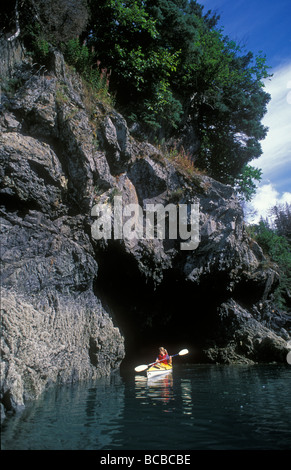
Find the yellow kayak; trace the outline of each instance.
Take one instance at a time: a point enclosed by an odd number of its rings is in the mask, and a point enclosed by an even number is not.
[[[172,372],[172,365],[161,363],[157,363],[150,367],[147,371],[147,376],[148,378],[155,377],[155,376],[167,374]]]

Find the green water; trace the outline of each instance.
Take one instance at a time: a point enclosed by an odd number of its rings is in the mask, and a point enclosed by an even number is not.
[[[38,400],[28,406],[23,412],[10,417],[3,422],[1,441],[2,449],[11,450],[153,450],[208,450],[279,449],[284,450],[291,449],[291,366],[285,365],[226,366],[218,365],[177,365],[172,375],[151,382],[147,381],[145,375],[135,375],[131,372],[113,375],[109,378],[79,385],[56,387],[50,389]]]

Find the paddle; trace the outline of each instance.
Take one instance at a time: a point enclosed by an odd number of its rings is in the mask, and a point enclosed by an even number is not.
[[[162,360],[159,360],[147,365],[142,365],[135,367],[135,371],[138,372],[144,371],[145,370],[152,365],[153,365],[159,362],[162,362]],[[169,357],[174,357],[179,355],[180,356],[188,354],[189,351],[187,349],[183,349],[178,353]]]

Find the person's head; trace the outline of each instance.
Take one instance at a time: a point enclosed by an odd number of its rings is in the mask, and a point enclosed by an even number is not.
[[[163,355],[167,354],[167,350],[163,347],[161,347],[159,348],[159,352],[162,356]]]

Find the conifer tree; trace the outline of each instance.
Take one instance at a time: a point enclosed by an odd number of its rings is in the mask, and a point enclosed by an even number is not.
[[[145,0],[141,2],[134,0],[91,0],[91,22],[88,32],[88,37],[102,63],[113,70],[111,88],[116,94],[117,104],[127,117],[137,120],[151,128],[150,136],[176,137],[185,125],[191,126],[199,141],[199,149],[192,157],[196,165],[220,181],[234,185],[237,179],[241,179],[249,162],[261,155],[260,141],[265,137],[267,130],[261,123],[270,97],[263,89],[263,80],[269,76],[265,58],[262,54],[256,57],[250,52],[245,51],[229,38],[224,36],[217,26],[218,17],[210,12],[204,14],[202,5],[193,0]]]
[[[53,47],[59,47],[63,41],[79,41],[82,63],[84,73],[88,76],[89,71],[103,70],[110,71],[110,93],[115,96],[116,106],[130,122],[138,122],[143,130],[143,135],[150,140],[162,139],[167,142],[181,139],[186,152],[190,151],[194,164],[222,182],[237,185],[249,198],[254,189],[253,180],[260,175],[249,163],[262,154],[260,141],[265,137],[267,130],[261,123],[270,97],[264,90],[263,82],[269,75],[265,57],[261,55],[256,56],[240,47],[218,28],[218,16],[209,12],[204,12],[204,7],[195,0],[84,0],[80,2],[65,0],[59,2],[42,0],[19,2],[13,0],[8,9],[4,9],[3,20],[13,35],[16,29],[27,34],[33,22],[33,37],[27,40],[28,45],[52,43]],[[183,141],[182,137],[185,133],[195,139],[195,146]],[[58,28],[59,21],[65,21],[67,30]],[[61,13],[56,16],[53,6],[56,2]],[[17,11],[17,28],[15,22],[15,6],[17,2]],[[74,28],[70,24],[65,18],[70,18]],[[43,54],[38,54],[38,60],[42,60]],[[47,14],[51,10],[53,15]],[[71,6],[78,5],[77,9]]]

